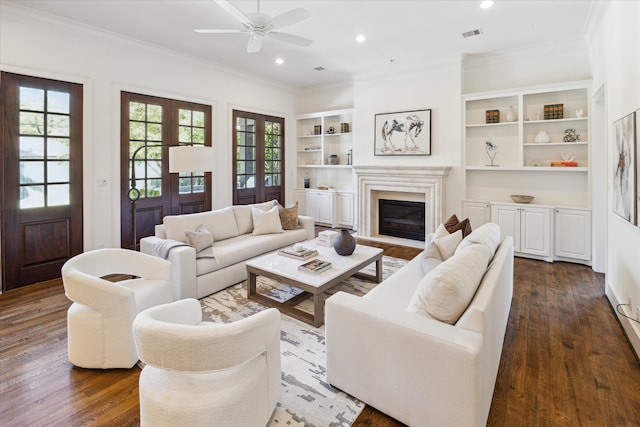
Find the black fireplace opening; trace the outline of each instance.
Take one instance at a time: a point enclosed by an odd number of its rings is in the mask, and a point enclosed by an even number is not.
[[[421,241],[425,241],[425,202],[420,202],[396,200],[379,199],[378,204],[378,231],[380,235],[385,235],[398,237]]]

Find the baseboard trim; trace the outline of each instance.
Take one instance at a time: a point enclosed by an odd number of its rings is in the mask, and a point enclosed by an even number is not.
[[[614,312],[621,324],[639,361],[640,359],[640,324],[637,323],[625,317],[620,315],[616,309],[617,305],[625,302],[621,302],[607,281],[605,284],[605,293],[612,307]]]

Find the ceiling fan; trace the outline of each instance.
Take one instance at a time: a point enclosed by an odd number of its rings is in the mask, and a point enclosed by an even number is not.
[[[238,33],[246,33],[250,35],[247,47],[247,53],[255,53],[260,51],[264,37],[269,37],[280,41],[302,46],[307,46],[311,45],[313,41],[307,38],[274,30],[300,22],[311,16],[304,8],[292,9],[273,18],[260,12],[260,0],[257,0],[257,12],[245,14],[228,0],[214,0],[220,7],[236,19],[243,25],[244,29],[194,29],[196,33],[213,34]]]

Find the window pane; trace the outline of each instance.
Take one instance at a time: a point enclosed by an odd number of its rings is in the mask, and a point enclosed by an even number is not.
[[[280,149],[278,148],[274,148],[272,151],[272,156],[273,160],[279,160],[281,159],[280,154]]]
[[[70,117],[68,116],[50,114],[47,116],[48,120],[47,134],[53,136],[64,136],[68,137],[70,134]]]
[[[69,151],[70,144],[69,139],[65,138],[47,138],[47,159],[70,159],[70,149]]]
[[[236,130],[241,131],[246,129],[246,119],[244,118],[238,118],[236,124]]]
[[[44,162],[20,162],[20,184],[43,183],[44,181]]]
[[[202,128],[193,128],[192,131],[192,142],[200,144],[204,144],[205,140],[205,136],[204,129]]]
[[[68,93],[52,91],[47,91],[47,111],[49,112],[69,114],[70,112],[70,94]]]
[[[150,178],[157,178],[161,177],[161,161],[147,161],[147,177]]]
[[[192,180],[193,184],[192,191],[194,193],[203,193],[205,189],[205,178],[202,176],[197,176],[199,177],[194,177]]]
[[[272,127],[273,129],[272,122],[267,121],[266,123],[265,121],[265,133],[267,134],[272,133]]]
[[[160,142],[162,139],[162,125],[160,124],[148,124],[147,127],[147,135],[146,139],[150,141],[156,141]]]
[[[23,110],[44,111],[44,90],[25,87],[20,87],[19,95],[19,99],[20,109]]]
[[[37,186],[24,186],[20,188],[20,209],[31,208],[44,207],[44,186],[41,185]]]
[[[36,137],[23,137],[25,136],[19,138],[19,153],[20,159],[40,159],[44,158],[44,138]]]
[[[135,120],[144,121],[146,118],[146,105],[143,103],[134,102],[130,102],[129,117],[131,120]]]
[[[50,206],[68,205],[70,200],[69,195],[69,184],[57,184],[55,185],[48,185],[47,190],[47,205]]]
[[[203,127],[205,126],[205,116],[204,112],[198,111],[194,111],[192,112],[193,116],[192,115],[193,119],[192,125],[194,126]]]
[[[146,158],[149,159],[161,159],[162,157],[162,147],[156,147],[150,146],[146,151]]]
[[[146,128],[144,123],[138,122],[130,122],[129,125],[129,136],[130,140],[144,140],[145,138],[145,130]]]
[[[244,174],[246,171],[245,166],[245,162],[243,161],[238,161],[237,164],[236,169],[237,167],[237,174]]]
[[[179,109],[179,124],[182,125],[190,126],[191,124],[191,110]]]
[[[136,161],[135,163],[135,167],[136,181],[137,181],[145,176],[145,162],[143,161]],[[144,184],[141,186],[137,188],[143,188]]]
[[[146,116],[147,121],[160,123],[161,121],[162,123],[162,106],[158,105],[147,105],[147,118]]]
[[[44,113],[30,113],[21,111],[19,116],[20,124],[20,134],[33,135],[44,135]]]
[[[179,129],[179,139],[178,139],[180,143],[188,143],[192,142],[191,133],[191,129],[190,127],[180,126]]]
[[[47,165],[47,182],[69,182],[69,161],[49,161]]]
[[[276,173],[274,173],[273,176],[273,186],[279,186],[280,184],[280,174]]]
[[[147,181],[147,191],[146,196],[149,197],[157,197],[161,196],[161,179],[151,179]]]
[[[179,193],[182,194],[187,194],[191,192],[191,179],[190,177],[188,178],[180,178],[179,181]]]

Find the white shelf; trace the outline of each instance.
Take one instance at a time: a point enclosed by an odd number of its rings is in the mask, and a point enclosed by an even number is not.
[[[522,166],[468,166],[464,168],[468,171],[481,171],[493,173],[494,172],[505,172],[509,171],[526,172],[532,172],[536,173],[543,172],[559,172],[563,173],[576,172],[589,172],[589,167],[566,167]]]
[[[543,203],[554,205],[568,204],[587,208],[590,200],[589,177],[591,159],[589,106],[591,98],[589,92],[591,83],[587,81],[558,84],[464,95],[463,100],[463,130],[464,197],[485,202],[508,199],[510,194],[530,194]],[[547,105],[562,104],[563,119],[536,120],[536,116],[541,118]],[[502,166],[488,166],[489,160],[485,144],[488,140],[499,147],[493,162]],[[568,154],[580,165],[576,167],[550,167],[551,161],[562,161]],[[484,123],[488,110],[499,110],[500,123]],[[563,142],[567,129],[574,129],[581,138],[574,142]],[[535,143],[536,136],[542,132],[546,133],[551,142]],[[505,120],[510,109],[515,115],[515,120],[509,122]],[[538,164],[545,166],[527,166]]]

